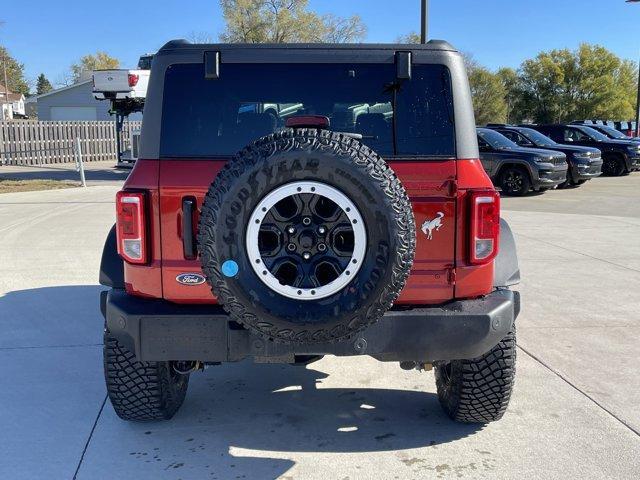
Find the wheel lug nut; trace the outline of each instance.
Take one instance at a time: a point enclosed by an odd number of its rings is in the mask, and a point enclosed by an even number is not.
[[[287,232],[290,234],[294,234],[295,232],[295,228],[292,226],[290,226],[287,228]]]
[[[317,247],[318,251],[323,252],[327,249],[326,245],[322,243],[319,243]]]
[[[295,244],[291,243],[290,242],[287,246],[287,250],[291,252],[295,251],[296,249],[296,248]]]
[[[318,228],[318,233],[321,234],[325,234],[326,232],[326,228],[323,226],[322,226]]]
[[[305,260],[309,260],[311,258],[311,254],[309,252],[305,252],[303,253],[303,257]]]
[[[312,221],[310,217],[304,217],[302,221],[303,225],[308,226],[310,225]]]

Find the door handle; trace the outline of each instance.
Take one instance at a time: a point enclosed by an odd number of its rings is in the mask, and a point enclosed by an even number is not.
[[[196,241],[193,228],[194,220],[194,216],[196,209],[196,202],[194,198],[184,198],[182,201],[182,225],[183,249],[184,257],[189,260],[192,260],[196,258]]]

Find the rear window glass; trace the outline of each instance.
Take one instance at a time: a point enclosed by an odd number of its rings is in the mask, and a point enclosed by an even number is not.
[[[362,135],[362,141],[382,155],[455,156],[453,112],[449,71],[442,65],[415,65],[411,80],[396,82],[394,64],[221,64],[220,79],[205,79],[203,64],[176,64],[168,68],[165,78],[160,153],[165,158],[201,158],[232,155],[257,138],[284,129],[288,118],[299,115],[323,115],[329,117],[331,130]]]

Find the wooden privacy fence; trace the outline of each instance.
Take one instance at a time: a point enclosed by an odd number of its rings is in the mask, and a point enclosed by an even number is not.
[[[0,121],[0,165],[45,165],[75,162],[75,145],[76,139],[80,139],[83,161],[88,162],[92,161],[117,160],[116,131],[115,121]],[[141,121],[124,123],[122,134],[123,145],[130,145],[131,131],[141,128]]]

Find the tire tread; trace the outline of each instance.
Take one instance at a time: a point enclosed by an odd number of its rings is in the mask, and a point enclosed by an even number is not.
[[[358,332],[379,320],[385,312],[391,308],[407,281],[413,261],[416,240],[413,210],[405,188],[388,164],[375,152],[357,140],[341,133],[312,129],[289,129],[259,139],[247,146],[222,168],[207,193],[202,207],[198,231],[198,247],[205,276],[226,312],[235,320],[266,340],[282,343],[312,343],[341,341],[351,338]],[[216,255],[215,231],[218,220],[217,216],[232,184],[259,162],[279,151],[287,151],[292,149],[329,151],[337,155],[351,157],[353,167],[364,170],[385,194],[389,208],[394,212],[398,243],[390,281],[383,289],[377,300],[365,312],[355,312],[350,321],[333,328],[288,326],[284,328],[260,319],[245,306],[227,287],[221,271],[220,262]]]
[[[108,395],[117,415],[124,420],[147,421],[169,419],[174,415],[183,403],[186,393],[188,382],[188,375],[183,376],[181,385],[176,389],[171,383],[169,372],[169,362],[145,362],[137,361],[134,354],[124,347],[106,332],[104,342],[104,371]]]
[[[444,365],[436,366],[436,382],[439,400],[446,413],[456,421],[464,423],[486,423],[498,420],[503,416],[509,403],[515,380],[516,348],[515,326],[513,331],[508,334],[505,338],[488,352],[479,358],[471,360],[459,360],[450,362],[451,374],[448,382],[443,370]]]

